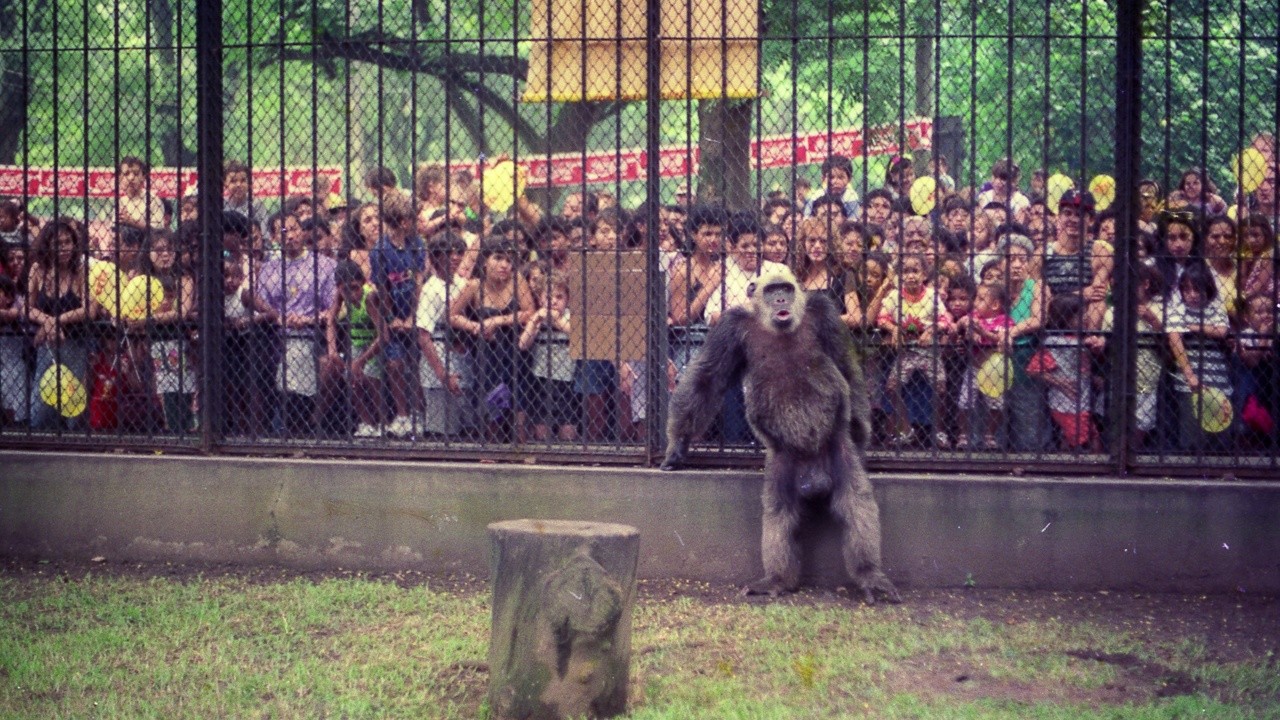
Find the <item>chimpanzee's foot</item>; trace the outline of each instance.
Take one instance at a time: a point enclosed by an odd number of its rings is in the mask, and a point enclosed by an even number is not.
[[[896,604],[901,603],[901,598],[895,586],[882,571],[876,569],[860,573],[853,583],[854,587],[861,591],[865,602],[874,605],[877,599],[881,599],[886,602]]]
[[[795,591],[794,585],[790,586],[781,579],[773,576],[766,576],[760,579],[750,583],[742,589],[741,595],[748,596],[766,595],[772,598],[776,598]]]

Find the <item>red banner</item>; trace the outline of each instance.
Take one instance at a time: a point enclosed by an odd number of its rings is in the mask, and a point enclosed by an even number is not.
[[[109,199],[117,196],[116,168],[48,168],[0,166],[0,195],[19,197],[49,197]],[[342,171],[340,167],[303,168],[282,168],[276,167],[253,170],[253,193],[259,197],[285,197],[310,194],[314,182],[321,194],[342,193]],[[151,192],[163,198],[176,199],[195,188],[198,178],[196,170],[166,168],[153,168],[150,173]]]
[[[756,170],[801,165],[821,164],[831,153],[853,158],[892,155],[908,151],[931,148],[932,139],[932,120],[918,117],[902,125],[883,125],[867,128],[844,128],[801,135],[776,135],[762,138],[751,143],[751,165]],[[525,168],[528,187],[560,187],[640,181],[646,178],[647,154],[643,149],[631,148],[613,152],[568,153],[522,158],[519,164]],[[686,178],[697,175],[700,161],[700,148],[669,145],[661,150],[659,165],[661,178]],[[461,160],[448,165],[452,171],[470,170],[474,175],[479,168],[476,160]]]
[[[844,128],[801,135],[778,135],[765,137],[751,143],[751,161],[753,170],[819,164],[831,153],[853,158],[889,155],[932,147],[932,120],[917,117],[901,125],[883,125],[867,128]],[[562,187],[642,181],[646,178],[647,154],[643,149],[631,148],[614,152],[568,153],[523,158],[519,163],[526,169],[527,187]],[[68,197],[111,198],[117,195],[115,168],[28,168],[0,165],[0,195],[38,197]],[[275,168],[253,170],[253,194],[258,197],[284,197],[310,194],[313,182],[318,182],[321,194],[342,193],[342,168]],[[661,178],[686,178],[697,175],[700,161],[699,147],[671,146],[661,149],[660,170]],[[162,198],[179,198],[196,185],[197,171],[155,167],[150,174],[152,190]],[[477,160],[451,162],[449,169],[478,171]]]

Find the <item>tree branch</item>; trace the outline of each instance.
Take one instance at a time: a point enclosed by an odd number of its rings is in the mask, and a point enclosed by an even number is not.
[[[521,141],[527,146],[538,148],[545,147],[546,138],[522,117],[516,107],[490,88],[479,82],[455,75],[453,79],[457,85],[472,94],[481,105],[495,112],[514,128]]]
[[[448,99],[446,107],[453,112],[458,121],[463,127],[479,152],[487,154],[487,146],[482,125],[478,114],[465,99],[455,92]]]
[[[396,52],[382,48],[384,40],[368,36],[345,39],[322,36],[314,43],[314,48],[284,48],[263,60],[263,65],[287,61],[326,62],[338,59],[369,63],[388,69],[427,74],[441,77],[450,72],[461,72],[504,75],[523,80],[527,72],[527,61],[513,55],[496,56],[467,53],[444,54],[426,59],[414,51]],[[411,41],[392,39],[386,43],[406,47],[411,46]]]

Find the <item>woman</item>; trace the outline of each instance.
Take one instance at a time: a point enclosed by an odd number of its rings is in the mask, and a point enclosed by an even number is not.
[[[41,382],[48,369],[59,364],[82,384],[87,383],[88,357],[91,342],[83,324],[90,318],[87,284],[86,250],[87,242],[82,226],[69,218],[63,217],[46,224],[36,239],[28,284],[29,319],[37,328],[34,340],[37,352],[31,399],[31,424],[36,429],[58,427],[79,428],[83,422],[83,415],[60,421],[62,408],[42,401]],[[59,394],[58,401],[68,401]]]
[[[1157,228],[1155,265],[1162,275],[1165,287],[1171,290],[1178,287],[1181,274],[1192,257],[1202,257],[1202,239],[1193,214],[1189,212],[1164,212],[1161,217]]]
[[[1238,232],[1235,222],[1226,216],[1217,216],[1209,220],[1205,237],[1204,249],[1205,259],[1215,283],[1218,297],[1233,320],[1237,318],[1240,310],[1239,291]]]
[[[469,282],[450,309],[450,325],[456,329],[474,336],[478,350],[476,363],[477,389],[489,409],[488,439],[493,442],[502,441],[509,442],[513,439],[510,419],[521,392],[518,382],[523,364],[518,346],[521,319],[531,317],[534,311],[533,299],[529,288],[520,278],[515,265],[520,251],[506,239],[488,239],[482,251],[480,277]]]
[[[671,329],[670,350],[678,371],[684,368],[701,347],[706,331],[704,316],[708,302],[715,291],[721,287],[723,274],[723,233],[725,218],[714,208],[699,206],[693,208],[687,222],[688,236],[692,244],[692,253],[686,258],[677,258],[673,265],[668,291],[668,324]]]
[[[1020,451],[1040,451],[1047,447],[1049,438],[1048,411],[1044,385],[1027,375],[1025,368],[1037,349],[1037,336],[1044,323],[1044,312],[1050,295],[1044,282],[1030,275],[1034,248],[1030,239],[1018,234],[1007,234],[1001,241],[1000,250],[1005,260],[1005,270],[1011,302],[1008,315],[1015,325],[999,332],[1000,346],[1010,355],[1014,368],[1012,382],[1008,394],[1007,412],[1010,441],[1013,449]]]
[[[794,269],[797,280],[803,289],[809,292],[820,292],[828,295],[843,315],[845,299],[844,277],[834,250],[828,224],[819,219],[809,218],[802,222],[798,230],[797,243],[797,257]]]
[[[1217,189],[1200,168],[1192,167],[1183,172],[1178,188],[1169,194],[1168,205],[1171,209],[1196,211],[1204,215],[1215,215],[1224,213],[1228,205],[1217,193]]]
[[[143,271],[160,281],[165,296],[156,311],[148,316],[150,358],[155,391],[163,408],[166,427],[171,434],[183,434],[190,432],[193,418],[192,404],[196,390],[196,379],[187,338],[188,331],[187,322],[195,317],[195,282],[177,261],[176,239],[170,231],[152,229],[148,234],[148,252],[143,261]]]
[[[377,203],[368,203],[358,207],[348,216],[348,221],[343,227],[338,254],[339,259],[346,259],[356,263],[367,278],[372,276],[372,269],[369,251],[377,244],[383,233],[381,214]]]

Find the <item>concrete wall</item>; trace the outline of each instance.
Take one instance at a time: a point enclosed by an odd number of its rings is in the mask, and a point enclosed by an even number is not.
[[[192,560],[282,564],[296,567],[407,568],[488,574],[488,523],[525,517],[606,521],[632,525],[641,531],[641,577],[677,577],[740,582],[759,575],[760,477],[757,472],[668,472],[630,469],[478,464],[218,458],[0,452],[0,554],[51,557],[106,557],[117,560]],[[956,586],[1158,590],[1280,592],[1280,483],[1253,482],[884,475],[875,478],[881,508],[885,571],[903,587]],[[841,581],[837,527],[819,514],[805,530],[807,578],[823,585]]]

